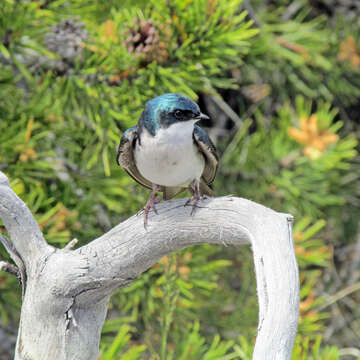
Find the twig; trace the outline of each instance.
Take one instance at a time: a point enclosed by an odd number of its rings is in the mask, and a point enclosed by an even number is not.
[[[353,356],[357,358],[359,358],[360,356],[360,350],[357,348],[342,348],[341,350],[340,348],[339,355],[342,356],[347,356],[345,355]]]
[[[10,255],[13,261],[16,263],[18,272],[19,272],[19,276],[15,274],[17,277],[19,281],[22,286],[22,296],[24,296],[27,276],[24,263],[21,257],[18,253],[11,241],[4,235],[0,233],[0,241],[3,245]],[[0,184],[1,182],[1,172],[0,174]]]
[[[75,238],[69,242],[64,248],[66,250],[72,250],[78,242],[78,240],[79,239]]]
[[[316,308],[316,311],[320,311],[335,303],[341,299],[359,290],[360,290],[360,282],[358,282],[341,290],[335,294],[329,297],[325,303]]]
[[[15,265],[8,263],[4,261],[0,261],[0,270],[4,271],[16,276],[19,282],[20,284],[21,282],[21,276],[19,268]]]
[[[249,17],[253,20],[255,25],[259,27],[259,28],[263,26],[261,22],[257,16],[254,10],[249,1],[245,0],[243,3],[244,10],[245,9],[248,13]]]
[[[239,128],[243,125],[243,121],[229,105],[219,96],[210,95],[215,104],[235,123],[237,128]]]
[[[359,273],[357,269],[360,262],[360,233],[357,237],[357,239],[356,243],[354,247],[354,255],[350,264],[349,268],[350,276],[348,284],[349,283],[354,283],[359,277]]]

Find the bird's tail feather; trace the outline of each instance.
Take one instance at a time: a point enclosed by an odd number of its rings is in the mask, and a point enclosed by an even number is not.
[[[163,186],[165,187],[161,190],[163,193],[163,198],[164,200],[168,200],[174,197],[178,194],[187,189],[183,187],[167,187]]]
[[[211,188],[206,183],[203,179],[201,179],[199,188],[201,196],[202,195],[206,195],[212,197],[214,196],[214,194]]]

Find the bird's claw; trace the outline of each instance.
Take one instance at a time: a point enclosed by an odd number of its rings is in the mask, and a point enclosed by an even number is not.
[[[198,201],[202,199],[202,197],[199,190],[199,181],[195,179],[192,183],[191,187],[192,187],[194,192],[192,197],[188,199],[184,205],[185,206],[186,206],[190,203],[193,202],[191,214],[190,212],[191,217],[194,214],[196,206],[198,202]]]
[[[144,210],[144,208],[141,209],[134,215],[138,216],[142,214]]]
[[[192,207],[192,209],[190,215],[193,216],[196,208],[196,206],[199,200],[203,199],[202,198],[201,196],[197,195],[194,194],[194,195],[185,202],[184,207],[191,203],[192,202],[193,202]]]
[[[155,204],[159,202],[161,199],[161,197],[157,196],[159,197],[154,198],[151,196],[143,209],[144,213],[144,227],[146,230],[148,221],[148,215],[151,209],[156,213],[154,214],[158,214]]]

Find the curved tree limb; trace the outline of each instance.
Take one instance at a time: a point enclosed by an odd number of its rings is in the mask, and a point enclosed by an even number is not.
[[[15,265],[8,263],[4,261],[0,261],[0,270],[7,272],[10,274],[15,275],[19,281],[20,283],[21,281],[21,277],[19,268]]]
[[[49,252],[52,247],[46,242],[41,231],[40,230],[36,221],[28,208],[24,203],[11,189],[7,177],[0,171],[0,216],[10,236],[12,242],[7,245],[5,243],[4,245],[19,267],[23,266],[17,263],[21,259],[27,271],[29,271],[36,262],[39,257],[44,255],[45,252]]]
[[[54,358],[61,360],[73,359],[86,360],[97,359],[100,334],[105,317],[109,298],[116,290],[128,284],[162,257],[170,253],[195,244],[207,243],[238,246],[251,244],[253,250],[259,302],[259,324],[253,359],[290,359],[297,326],[299,302],[299,288],[298,273],[291,232],[291,216],[279,213],[248,200],[234,197],[226,197],[207,199],[200,202],[194,216],[190,216],[191,207],[184,207],[185,200],[168,201],[157,206],[159,215],[150,213],[148,230],[144,229],[142,216],[133,216],[97,239],[78,249],[55,249],[47,244],[27,207],[13,192],[7,183],[0,178],[0,215],[10,235],[12,243],[24,262],[28,278],[23,304],[15,358],[40,360]]]

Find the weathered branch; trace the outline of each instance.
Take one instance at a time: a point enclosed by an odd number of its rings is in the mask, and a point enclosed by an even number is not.
[[[40,256],[42,256],[52,248],[45,240],[39,228],[37,223],[28,208],[23,202],[11,189],[8,180],[4,174],[0,171],[0,216],[11,238],[11,249],[7,248],[7,249],[12,257],[16,252],[14,260],[19,267],[21,267],[21,265],[17,263],[20,259],[25,264],[26,271],[30,271]]]
[[[8,263],[4,261],[0,261],[0,270],[7,272],[12,275],[15,275],[21,284],[21,277],[19,268],[15,265]]]
[[[150,214],[148,230],[144,229],[142,216],[133,216],[97,239],[78,249],[55,249],[47,245],[29,210],[7,185],[0,185],[0,214],[15,246],[27,266],[31,266],[34,271],[28,272],[28,281],[22,309],[19,333],[16,351],[16,359],[33,359],[40,360],[54,358],[61,360],[69,359],[88,360],[97,359],[100,333],[105,318],[109,297],[119,288],[128,284],[163,256],[191,245],[205,243],[236,246],[251,244],[253,250],[259,302],[259,322],[258,333],[253,355],[253,359],[290,359],[297,325],[299,298],[298,273],[291,233],[291,216],[279,213],[248,200],[232,197],[213,198],[201,201],[194,216],[190,216],[191,207],[184,207],[185,200],[168,201],[157,206],[159,215]]]
[[[22,286],[22,292],[23,296],[24,296],[26,285],[26,273],[25,266],[22,260],[11,241],[5,236],[1,234],[0,235],[0,241],[8,252],[16,264],[18,270],[18,274],[16,275],[20,282]]]

